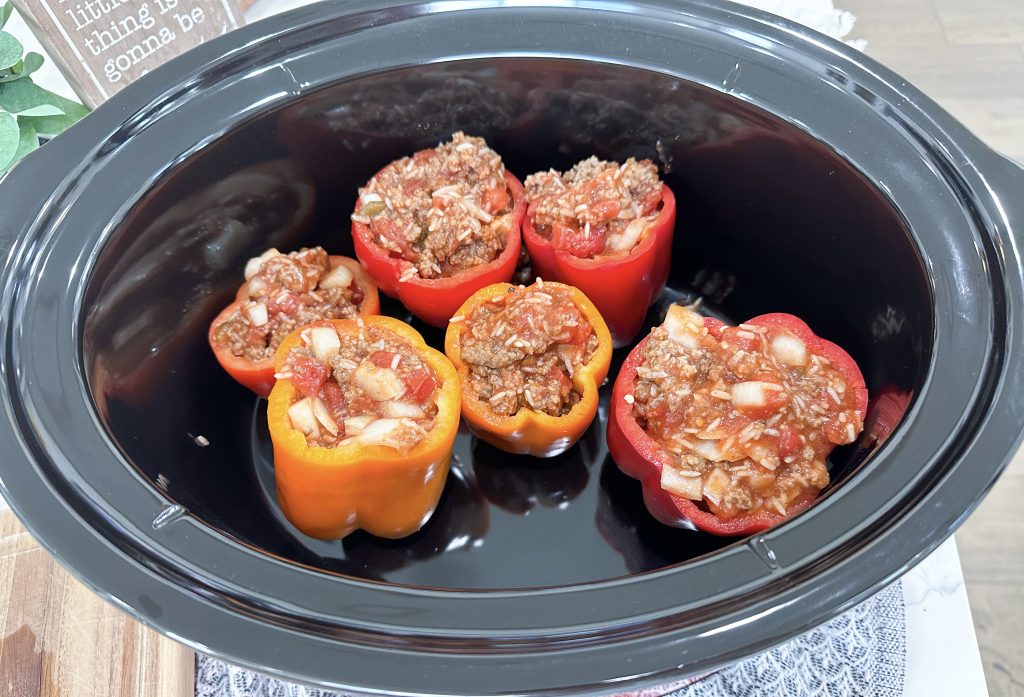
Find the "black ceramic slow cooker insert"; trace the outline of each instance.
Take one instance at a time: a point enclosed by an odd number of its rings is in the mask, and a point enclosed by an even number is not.
[[[767,14],[715,3],[575,3],[570,7],[469,1],[382,6],[365,2],[326,2],[263,21],[202,46],[141,79],[13,170],[0,186],[2,397],[0,482],[5,497],[35,536],[85,583],[147,624],[201,651],[283,677],[359,693],[446,694],[598,693],[660,683],[737,660],[824,622],[898,577],[948,537],[980,500],[1015,451],[1024,425],[1020,235],[1024,222],[1024,174],[901,79],[852,49]],[[587,157],[654,159],[680,203],[670,286],[646,318],[659,323],[668,303],[703,298],[705,310],[733,322],[770,311],[791,312],[849,351],[863,369],[872,398],[864,435],[831,458],[832,485],[809,511],[762,535],[736,541],[660,526],[645,512],[638,484],[619,473],[604,444],[607,394],[595,425],[569,453],[543,461],[505,455],[462,433],[441,506],[425,529],[404,541],[382,541],[360,533],[333,544],[304,538],[282,518],[274,497],[271,451],[261,403],[220,371],[206,343],[206,326],[238,286],[244,260],[266,248],[322,244],[333,253],[351,254],[348,220],[358,187],[386,162],[461,130],[485,137],[518,176]],[[441,334],[416,323],[435,347]]]

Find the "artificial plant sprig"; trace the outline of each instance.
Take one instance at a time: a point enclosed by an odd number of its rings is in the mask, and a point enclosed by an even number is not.
[[[51,138],[71,126],[87,113],[88,109],[80,103],[65,98],[37,85],[30,75],[42,66],[44,59],[39,53],[30,52],[24,56],[24,47],[18,39],[3,29],[14,10],[12,2],[6,2],[0,6],[0,175],[41,144],[39,138]]]

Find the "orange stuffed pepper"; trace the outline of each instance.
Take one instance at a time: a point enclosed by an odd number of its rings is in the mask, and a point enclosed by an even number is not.
[[[598,390],[609,370],[613,344],[607,327],[594,305],[575,287],[539,280],[529,288],[502,283],[486,286],[468,299],[452,318],[446,334],[445,350],[462,380],[462,413],[471,430],[481,439],[507,452],[544,457],[559,454],[573,445],[593,421],[597,411]]]
[[[365,318],[323,321],[293,332],[283,340],[275,356],[277,382],[269,398],[268,421],[274,452],[274,464],[278,498],[285,516],[304,534],[323,539],[338,539],[359,528],[379,537],[401,538],[421,529],[434,511],[445,483],[459,420],[459,383],[457,373],[443,354],[427,346],[415,329],[392,317],[376,316]]]
[[[245,282],[238,290],[235,301],[226,307],[211,323],[208,340],[219,363],[234,379],[261,397],[267,397],[274,385],[274,354],[283,338],[295,329],[318,320],[374,315],[381,312],[377,288],[357,261],[346,257],[329,255],[320,246],[286,254],[270,249],[246,263]]]

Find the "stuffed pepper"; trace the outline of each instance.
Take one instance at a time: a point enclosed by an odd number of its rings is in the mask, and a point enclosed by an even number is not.
[[[247,262],[245,269],[245,282],[238,290],[235,301],[226,307],[211,323],[208,340],[220,365],[236,380],[262,397],[268,397],[274,384],[274,354],[284,337],[297,328],[321,319],[349,318],[379,314],[380,307],[377,289],[360,265],[354,259],[328,255],[320,246],[286,254],[272,248]]]
[[[452,317],[445,338],[445,350],[462,379],[462,413],[471,430],[481,439],[507,452],[544,457],[556,455],[571,447],[590,425],[597,411],[598,391],[608,372],[612,350],[610,335],[601,315],[582,292],[570,286],[539,279],[530,287],[495,284],[476,292]]]
[[[764,530],[807,508],[829,482],[826,458],[835,446],[853,443],[862,430],[868,400],[864,379],[853,359],[840,347],[815,335],[805,323],[789,314],[765,314],[734,327],[679,306],[671,306],[664,324],[655,328],[627,357],[613,388],[608,433],[609,450],[621,470],[643,483],[645,501],[652,514],[663,523],[735,537]]]
[[[457,132],[449,142],[393,162],[376,174],[360,192],[351,221],[356,254],[383,292],[401,301],[413,315],[435,326],[443,326],[467,298],[485,285],[512,279],[521,249],[520,229],[525,210],[522,185],[503,165],[501,159],[482,139]]]
[[[269,398],[268,421],[273,446],[275,477],[280,506],[288,519],[305,534],[322,539],[338,539],[359,528],[379,537],[397,538],[409,535],[426,523],[436,506],[447,476],[452,449],[459,422],[459,378],[443,354],[427,346],[415,330],[395,318],[375,316],[363,318],[323,321],[292,332],[280,345],[274,359],[278,380]]]
[[[593,302],[607,322],[616,348],[628,344],[641,329],[646,310],[661,293],[668,276],[676,212],[674,195],[660,180],[656,167],[648,160],[629,159],[621,165],[592,157],[577,164],[565,174],[552,170],[531,175],[526,179],[527,215],[523,225],[523,239],[537,275],[579,287]]]

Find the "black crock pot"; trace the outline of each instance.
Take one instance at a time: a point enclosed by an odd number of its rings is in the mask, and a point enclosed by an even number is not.
[[[1024,224],[1024,175],[901,78],[839,43],[764,13],[708,2],[577,2],[564,6],[470,0],[384,7],[364,2],[327,2],[273,18],[210,42],[146,76],[14,169],[0,186],[2,420],[2,492],[31,532],[82,581],[141,621],[197,649],[280,676],[359,693],[492,694],[612,692],[703,672],[776,644],[836,615],[900,576],[954,531],[994,482],[1020,442],[1024,422],[1020,235]],[[392,157],[443,139],[459,128],[487,137],[514,174],[567,165],[584,156],[654,158],[680,202],[670,287],[646,318],[657,323],[668,302],[703,297],[706,309],[734,322],[768,311],[793,312],[853,354],[873,396],[864,435],[831,459],[832,485],[811,510],[761,536],[735,541],[660,526],[645,512],[638,485],[619,473],[603,445],[606,408],[578,447],[551,462],[513,458],[460,434],[454,467],[438,512],[424,530],[405,540],[384,542],[359,533],[335,544],[306,539],[285,522],[274,502],[270,450],[260,403],[220,372],[205,343],[206,325],[236,287],[245,258],[264,249],[319,242],[335,253],[352,252],[347,221],[358,185]]]

